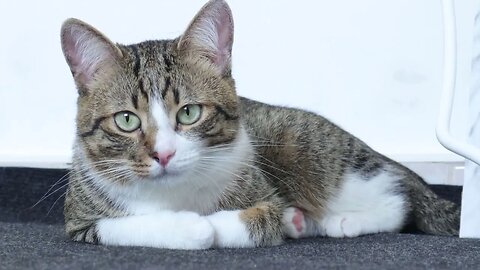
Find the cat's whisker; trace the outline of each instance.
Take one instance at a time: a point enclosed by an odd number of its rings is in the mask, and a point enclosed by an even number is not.
[[[230,174],[238,178],[239,179],[246,181],[243,177],[233,172],[218,166],[217,167],[216,165],[215,170],[219,170],[226,173]],[[205,165],[209,165],[211,166],[216,164],[212,162],[212,163],[205,162],[205,160],[201,161],[204,162]]]
[[[262,173],[267,174],[267,175],[276,179],[284,184],[290,188],[292,188],[292,187],[288,182],[273,174],[269,172],[264,170],[257,166],[255,166],[247,162],[241,161],[235,161],[235,162],[253,169],[257,169],[261,171]],[[205,159],[212,161],[223,162],[225,163],[232,162],[232,161],[228,159],[224,159],[216,157],[202,157]],[[246,160],[249,161],[255,162],[255,160]]]
[[[106,178],[112,183],[117,183],[123,180],[127,180],[131,178],[134,175],[132,171],[131,171],[127,168],[112,168],[112,170],[101,172],[103,173],[97,176],[102,178],[106,176],[108,176]]]
[[[224,145],[219,145],[210,147],[203,149],[200,150],[200,152],[209,152],[224,151],[228,151],[235,150],[237,146],[234,144],[222,144]]]
[[[226,187],[221,185],[215,181],[208,181],[220,190],[225,189],[225,190],[229,190],[231,192],[235,192],[235,190],[241,188],[238,182],[239,181],[233,181],[228,185]],[[210,179],[210,168],[208,167],[202,166],[197,168],[199,169],[194,171],[202,175],[208,180]],[[219,199],[223,201],[224,200],[225,200],[227,195],[226,192],[222,192],[219,194],[220,198]],[[246,201],[248,198],[242,193],[239,193],[239,195],[244,195],[241,199],[238,195],[236,199],[240,202],[243,200]]]
[[[268,138],[258,136],[253,134],[254,132],[255,131],[248,128],[249,127],[244,127],[246,130],[251,143],[258,143],[271,144],[281,146],[299,146],[296,144],[288,144],[280,143],[277,141],[272,140]],[[226,131],[236,131],[238,130],[228,129]],[[254,138],[256,139],[251,139]],[[255,140],[258,139],[260,140]]]
[[[276,165],[276,163],[267,158],[262,155],[258,153],[254,153],[255,156],[260,158],[269,163],[273,165]]]
[[[118,177],[120,177],[115,174],[117,170],[117,172],[123,172],[118,168],[111,168],[109,169],[104,171],[100,173],[98,173],[94,175],[87,175],[89,176],[79,181],[78,180],[71,185],[74,185],[79,184],[90,181],[94,179],[94,177],[103,177],[107,175],[108,175],[113,178]],[[57,188],[54,191],[50,191],[53,189],[49,189],[49,191],[38,201],[32,206],[29,208],[33,208],[35,207],[42,202],[64,188],[69,185],[68,181],[66,184],[64,184]],[[80,174],[85,172],[75,172],[75,174]],[[66,175],[70,175],[73,173],[71,172],[70,172]],[[126,174],[125,176],[132,176],[130,175]],[[126,172],[131,173],[127,171],[126,169]],[[114,181],[112,180],[112,182],[116,182]],[[63,196],[63,195],[59,197],[59,198]],[[54,186],[57,185],[56,183]],[[69,179],[64,180],[65,181]]]
[[[30,206],[30,209],[32,209],[37,206],[40,202],[42,202],[50,191],[57,185],[69,180],[69,177],[71,173],[72,175],[72,171],[70,171],[68,172],[53,184],[50,187],[47,191],[34,205]]]
[[[123,180],[127,180],[133,177],[135,175],[130,171],[126,171],[122,173],[121,172],[115,175],[111,176],[110,180],[111,178],[112,183],[117,183]],[[124,179],[125,178],[127,179]]]
[[[245,161],[253,162],[259,164],[269,167],[278,171],[286,174],[290,175],[292,174],[282,169],[276,167],[272,165],[259,161],[256,159],[245,159]],[[228,162],[233,162],[228,159],[221,159],[221,157],[218,157],[206,156],[201,158],[206,159],[213,159],[220,160]],[[249,163],[243,162],[240,163],[244,164],[248,164]]]
[[[238,181],[233,181],[229,183],[226,187],[215,181],[209,181],[209,184],[214,186],[219,190],[229,190],[233,192],[234,192],[234,189],[240,188],[239,183]],[[201,166],[199,168],[198,166],[196,172],[203,175],[205,178],[203,179],[209,180],[211,179],[210,175],[211,171],[209,167]],[[226,192],[220,192],[219,195],[221,198],[225,199],[226,194],[224,193]],[[238,174],[233,174],[235,176],[244,181],[246,181],[243,177],[236,175]],[[222,171],[228,175],[232,174],[230,171]],[[237,196],[237,198],[240,202],[240,197],[241,196]],[[205,165],[211,165],[209,164],[202,164]],[[243,194],[239,193],[239,195]]]
[[[65,188],[66,187],[72,183],[67,183],[62,185],[53,191],[46,195],[40,200],[31,207],[32,208],[36,207],[39,204],[45,200],[50,197],[57,192]],[[87,178],[79,181],[78,183],[81,183],[86,182],[92,180]]]
[[[109,179],[117,173],[119,173],[128,170],[128,168],[114,167],[106,169],[96,172],[92,172],[93,174],[96,178],[105,179]]]
[[[67,192],[66,190],[65,192],[62,193],[64,194],[62,194],[57,198],[49,209],[46,215],[47,216],[49,216],[50,213],[53,209],[56,204],[59,200],[61,198],[65,196]]]
[[[291,172],[288,172],[275,166],[262,162],[256,159],[249,159],[247,160],[261,165],[262,165],[266,166],[280,172],[284,173],[288,175],[293,176]]]
[[[209,181],[209,183],[213,183],[217,188],[221,186],[220,185],[214,181],[210,181],[211,177],[209,174],[208,168],[207,168],[203,166],[200,166],[204,164],[197,164],[197,165],[193,170],[194,173],[198,173],[199,174],[203,177],[202,180],[205,181]],[[193,181],[193,184],[197,186],[195,187],[200,187],[200,184],[196,183],[199,181]]]
[[[104,160],[106,161],[98,162],[91,164],[91,168],[97,169],[98,170],[102,170],[101,166],[113,166],[117,167],[121,165],[127,165],[129,161],[117,160],[113,162],[110,160]]]
[[[260,144],[252,144],[254,143],[250,144],[254,147],[298,147],[298,145],[290,144],[270,144],[266,143],[262,144],[258,143]]]
[[[57,192],[61,190],[67,186],[69,185],[69,183],[65,183],[67,184],[64,184],[59,187],[53,191],[44,195],[43,197],[32,206],[29,208],[33,209],[34,208],[39,204],[44,201],[48,198],[50,197]]]

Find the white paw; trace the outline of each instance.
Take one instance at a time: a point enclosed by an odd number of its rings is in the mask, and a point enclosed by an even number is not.
[[[359,236],[361,232],[361,228],[359,220],[358,220],[354,218],[344,218],[342,221],[341,225],[342,229],[343,232],[346,237],[355,237]]]
[[[342,238],[345,237],[355,237],[361,235],[361,227],[359,221],[353,217],[350,217],[337,215],[335,216],[330,216],[325,218],[322,223],[325,234],[330,237]]]
[[[250,233],[245,223],[241,220],[239,214],[242,212],[239,210],[235,210],[231,211],[222,211],[218,212],[206,217],[210,223],[214,228],[215,232],[215,247],[228,247],[230,248],[235,247],[254,247],[255,245],[254,241],[250,238]]]
[[[207,218],[198,215],[198,214],[190,212],[179,212],[177,214],[174,226],[176,227],[176,240],[170,248],[179,249],[207,249],[212,247],[214,242],[215,236],[215,231],[213,227],[207,219]]]
[[[302,211],[297,208],[293,207],[289,207],[284,210],[282,219],[283,229],[286,236],[292,238],[297,239],[306,235],[306,225],[305,218]]]
[[[214,229],[207,219],[191,212],[177,212],[166,211],[148,215],[137,215],[115,218],[105,218],[98,221],[97,226],[100,242],[107,245],[136,246],[142,246],[173,249],[206,249],[212,247],[214,240]]]

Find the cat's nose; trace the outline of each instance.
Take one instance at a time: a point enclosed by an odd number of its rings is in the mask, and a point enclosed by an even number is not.
[[[163,167],[165,167],[168,163],[171,158],[175,155],[175,151],[167,151],[163,152],[154,152],[152,158],[156,161]]]

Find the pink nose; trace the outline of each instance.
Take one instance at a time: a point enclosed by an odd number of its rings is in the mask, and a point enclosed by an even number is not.
[[[175,151],[167,151],[165,152],[154,152],[153,155],[153,159],[157,161],[159,163],[164,167],[168,164],[169,160],[175,155]]]

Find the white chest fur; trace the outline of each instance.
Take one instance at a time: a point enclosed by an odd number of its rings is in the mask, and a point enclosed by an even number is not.
[[[225,178],[224,182],[219,180],[217,185],[206,185],[202,187],[198,187],[188,182],[173,186],[168,186],[155,183],[138,183],[124,187],[110,188],[108,192],[110,197],[121,204],[129,213],[134,215],[139,214],[148,214],[164,210],[181,211],[192,211],[201,214],[209,214],[215,211],[218,202],[221,197],[224,190],[228,184]]]

